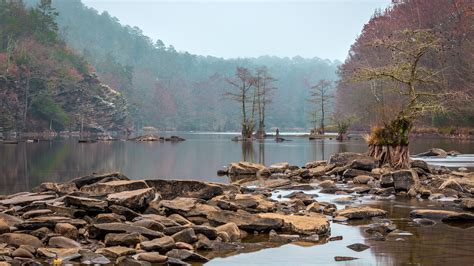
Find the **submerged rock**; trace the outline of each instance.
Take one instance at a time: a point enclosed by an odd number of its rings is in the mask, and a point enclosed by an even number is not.
[[[370,247],[364,244],[358,243],[354,243],[356,244],[352,244],[347,246],[348,248],[357,252],[360,252],[365,250],[369,248],[370,248]]]

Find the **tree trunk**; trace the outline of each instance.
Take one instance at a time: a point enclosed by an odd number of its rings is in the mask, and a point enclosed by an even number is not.
[[[380,166],[386,165],[387,164],[394,168],[398,169],[403,168],[409,168],[410,158],[408,145],[380,145],[370,144],[368,150],[368,155],[372,157],[378,161]]]

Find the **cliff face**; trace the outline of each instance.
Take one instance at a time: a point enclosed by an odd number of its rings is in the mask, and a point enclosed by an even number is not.
[[[100,82],[94,74],[85,76],[81,81],[73,84],[61,85],[48,92],[54,106],[51,113],[45,113],[38,110],[38,104],[46,105],[51,103],[46,102],[40,103],[36,101],[38,96],[34,94],[28,97],[28,109],[26,119],[24,121],[26,86],[24,80],[16,80],[0,76],[0,131],[18,131],[22,130],[32,132],[38,132],[48,130],[51,126],[53,130],[80,130],[82,124],[85,131],[99,132],[112,131],[121,131],[126,129],[128,121],[128,117],[127,102],[121,94],[108,86]],[[64,117],[65,121],[57,121],[59,113]]]

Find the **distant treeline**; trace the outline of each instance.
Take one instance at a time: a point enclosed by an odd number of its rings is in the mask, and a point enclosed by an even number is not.
[[[101,79],[124,94],[128,102],[133,122],[136,127],[149,126],[187,130],[240,130],[240,110],[238,104],[223,98],[230,85],[225,81],[234,74],[237,67],[244,67],[253,71],[266,65],[269,73],[276,79],[273,85],[277,88],[272,104],[268,106],[266,123],[267,127],[294,128],[309,128],[308,103],[309,88],[321,79],[337,80],[337,66],[341,63],[317,58],[305,59],[300,57],[284,58],[265,56],[257,58],[244,58],[225,60],[220,58],[199,56],[184,52],[180,52],[170,45],[166,46],[161,40],[153,40],[146,36],[139,28],[121,25],[118,20],[106,12],[99,14],[96,10],[84,6],[80,0],[53,1],[53,5],[59,13],[58,22],[62,34],[67,43],[91,62]]]

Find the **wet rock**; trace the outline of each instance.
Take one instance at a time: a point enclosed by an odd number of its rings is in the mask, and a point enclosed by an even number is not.
[[[340,197],[333,200],[333,202],[337,203],[338,204],[348,204],[353,202],[354,200],[354,198],[349,196],[347,197]]]
[[[107,199],[110,203],[126,207],[133,210],[141,210],[145,209],[148,205],[155,197],[155,190],[152,188],[147,188],[145,189],[141,189],[129,191],[125,191],[107,195]]]
[[[142,261],[136,259],[132,257],[121,256],[123,257],[117,257],[115,264],[121,266],[152,266],[152,264],[150,262]]]
[[[207,217],[210,222],[215,224],[220,225],[228,223],[233,222],[242,230],[257,231],[268,231],[272,229],[280,229],[283,225],[283,220],[276,218],[264,218],[258,215],[254,215],[244,211],[240,210],[236,212],[226,211],[213,211],[209,213]]]
[[[370,248],[370,247],[364,244],[358,243],[353,244],[349,245],[346,247],[354,251],[359,252],[363,251],[369,248]]]
[[[431,171],[431,170],[426,162],[422,160],[414,160],[410,162],[411,168],[419,168],[426,172],[426,173],[430,173]]]
[[[39,216],[43,216],[48,215],[54,213],[49,209],[40,209],[38,210],[32,210],[24,213],[22,216],[23,219],[28,219]]]
[[[142,250],[143,249],[147,251],[157,251],[161,253],[166,252],[174,248],[175,246],[175,242],[173,238],[168,236],[164,236],[164,237],[154,239],[150,241],[145,241],[141,243]]]
[[[433,148],[425,152],[415,155],[415,157],[437,157],[444,158],[448,156],[447,152],[441,149],[437,148]]]
[[[30,232],[31,235],[37,237],[39,239],[43,239],[47,236],[46,235],[50,233],[50,230],[48,228],[44,227],[43,227],[41,228],[40,228]]]
[[[345,152],[341,153],[337,153],[331,156],[328,162],[329,164],[333,164],[337,166],[344,166],[350,163],[354,160],[358,160],[362,159],[369,160],[373,160],[373,158],[364,154],[360,153],[348,152]]]
[[[52,259],[57,258],[63,261],[72,260],[79,258],[81,255],[79,252],[80,248],[37,248],[37,253],[39,256]]]
[[[188,250],[182,249],[174,249],[166,253],[166,256],[174,258],[181,260],[187,261],[198,262],[207,262],[210,260],[198,254]]]
[[[48,244],[49,247],[60,248],[72,248],[81,247],[80,243],[77,242],[69,238],[62,236],[56,236],[51,238],[50,237]]]
[[[36,217],[25,221],[19,224],[15,225],[18,229],[23,230],[34,230],[38,229],[42,227],[47,227],[53,229],[57,223],[68,223],[77,226],[84,226],[88,223],[87,222],[81,219],[72,219],[68,217],[56,216],[43,216],[39,217]]]
[[[419,182],[418,174],[413,170],[398,170],[400,171],[396,171],[392,172],[392,176],[394,183],[394,187],[396,191],[401,191],[399,190],[408,191],[413,187],[416,189],[418,189],[420,185],[420,180]]]
[[[176,233],[171,237],[173,238],[175,242],[183,242],[192,244],[193,243],[197,240],[197,238],[193,229],[192,228],[188,228]]]
[[[76,178],[68,182],[70,183],[74,183],[79,189],[86,185],[89,185],[94,183],[101,182],[117,180],[128,180],[130,179],[120,173],[107,173],[103,174],[94,174],[86,176]]]
[[[26,249],[22,248],[19,248],[12,252],[11,256],[16,258],[18,257],[25,258],[29,258],[34,259],[35,257],[31,252]]]
[[[123,256],[132,255],[136,253],[136,250],[134,249],[120,246],[117,246],[113,247],[101,248],[96,251],[96,253],[103,255],[107,257],[113,258],[117,258]]]
[[[187,198],[197,198],[205,200],[208,200],[216,196],[221,195],[226,191],[231,192],[239,192],[239,188],[237,186],[217,183],[196,181],[192,180],[164,180],[156,179],[154,180],[146,180],[147,184],[161,194],[162,198],[166,200],[170,200],[178,197]]]
[[[355,185],[356,184],[366,184],[371,180],[373,180],[373,177],[366,175],[361,175],[354,177],[353,181]]]
[[[177,249],[181,249],[194,250],[194,247],[190,244],[183,242],[177,242],[176,241],[175,246]]]
[[[21,246],[22,245],[29,245],[35,248],[39,248],[44,244],[36,237],[28,234],[18,233],[6,233],[1,235],[0,236],[0,243],[5,243],[12,246],[17,247]]]
[[[436,222],[430,219],[424,218],[417,218],[413,219],[414,222],[420,225],[428,226],[430,225],[434,225]]]
[[[380,178],[380,186],[383,188],[393,187],[394,183],[394,181],[391,173],[386,173],[388,174],[383,174]]]
[[[64,198],[64,202],[68,205],[76,206],[77,207],[83,209],[87,211],[97,212],[104,211],[108,204],[106,201],[91,198],[81,197],[71,196],[67,196]]]
[[[474,214],[469,213],[465,212],[460,212],[445,210],[422,209],[417,209],[419,210],[414,210],[410,212],[410,217],[415,218],[441,219],[444,221],[473,221],[474,219]]]
[[[349,219],[365,219],[373,217],[382,216],[386,216],[387,212],[383,210],[365,206],[361,207],[349,207],[335,212],[334,216],[341,216],[346,217]]]
[[[258,215],[261,217],[275,219],[280,219],[284,221],[284,228],[292,232],[300,234],[317,234],[321,235],[326,234],[330,231],[330,227],[328,219],[323,215],[314,213],[310,215],[305,216],[295,215],[288,215],[276,213],[263,213]]]
[[[129,246],[134,246],[139,243],[146,240],[144,237],[139,234],[135,232],[136,233],[119,234],[121,233],[110,233],[105,236],[104,242],[106,246],[126,246],[131,247]]]
[[[56,198],[56,196],[52,194],[42,194],[32,193],[28,193],[23,195],[20,195],[16,196],[2,200],[0,200],[0,205],[11,206],[23,206],[31,203],[37,201],[43,201],[52,199]]]
[[[336,222],[345,222],[349,220],[349,218],[342,216],[337,216],[333,218],[333,221]]]
[[[68,223],[57,223],[55,226],[55,233],[62,235],[65,237],[73,239],[77,239],[78,235],[78,231],[76,227]]]
[[[241,239],[241,233],[239,228],[235,223],[231,222],[230,222],[223,225],[216,227],[217,232],[219,233],[223,232],[227,234],[227,235],[230,239],[230,241],[239,241],[237,240]]]
[[[269,234],[269,242],[279,242],[288,243],[299,240],[301,236],[297,235],[279,234],[278,234],[273,230],[271,230]]]
[[[89,234],[91,238],[101,238],[109,233],[137,233],[142,235],[148,238],[158,238],[163,236],[163,233],[157,232],[143,227],[130,224],[120,223],[106,223],[102,224],[94,224],[90,226],[89,230]]]
[[[376,167],[376,163],[374,159],[370,157],[368,158],[356,159],[351,162],[348,166],[348,167],[352,169],[356,169],[365,171],[369,171],[369,172]]]
[[[0,211],[0,221],[2,221],[8,225],[10,226],[14,226],[15,225],[23,222],[24,220],[19,217],[13,216],[5,213],[1,213]]]
[[[149,188],[146,182],[141,180],[118,180],[116,181],[112,181],[104,183],[96,183],[89,185],[82,186],[80,190],[83,194],[84,193],[88,194],[92,196],[99,196],[128,191],[143,189]]]
[[[353,178],[357,176],[364,175],[370,175],[368,176],[374,175],[371,172],[362,170],[354,169],[350,168],[346,170],[345,170],[342,175],[345,178]]]
[[[317,212],[317,213],[321,212],[322,209],[320,204],[318,202],[314,202],[312,203],[308,205],[307,204],[306,211],[309,212]]]
[[[459,192],[463,192],[464,190],[462,186],[454,179],[448,179],[440,185],[439,190],[452,189]]]
[[[133,222],[133,225],[140,226],[151,230],[156,231],[162,232],[164,230],[165,226],[162,224],[156,221],[149,219],[143,219],[141,220],[140,220]]]
[[[463,198],[460,203],[460,205],[463,209],[467,209],[470,210],[474,209],[474,199],[472,198]],[[0,230],[1,233],[1,229]],[[1,228],[1,225],[0,227]]]
[[[95,223],[107,223],[122,222],[126,220],[126,217],[113,213],[101,213],[97,215],[95,219]]]
[[[307,194],[303,192],[299,191],[295,191],[297,192],[293,192],[286,196],[284,197],[287,198],[294,199],[298,199],[302,200],[305,205],[308,205],[314,202],[315,200],[313,197],[314,195]],[[317,196],[316,194],[315,196]]]
[[[359,258],[344,256],[336,256],[334,257],[335,261],[349,261],[358,259]]]
[[[90,265],[94,265],[99,264],[99,265],[110,264],[111,262],[109,259],[104,256],[90,251],[85,249],[81,249],[83,250],[79,250],[79,252],[81,256],[81,260],[80,260],[82,264]]]
[[[112,205],[108,208],[114,213],[123,216],[128,220],[130,221],[139,216],[140,216],[140,214],[128,208],[122,206],[116,205]]]
[[[51,191],[61,195],[72,193],[77,191],[78,189],[74,183],[61,183],[45,182],[47,183],[43,183],[38,187],[33,189],[32,191],[35,192],[44,192]]]
[[[255,195],[251,194],[238,194],[233,198],[232,197],[231,201],[240,208],[246,208],[255,209],[259,211],[260,212],[267,212],[275,210],[276,202],[268,199],[268,198],[263,195],[259,194]]]
[[[269,169],[271,173],[282,173],[289,168],[289,163],[287,162],[279,162],[281,163],[277,163],[270,165],[268,169]]]
[[[231,163],[228,168],[229,175],[256,175],[258,171],[265,169],[265,165],[248,162],[243,161],[241,162],[235,163]]]
[[[142,253],[138,254],[137,259],[140,260],[146,261],[152,263],[164,263],[168,261],[168,257],[166,256],[161,255],[157,252],[144,252],[146,253]]]

